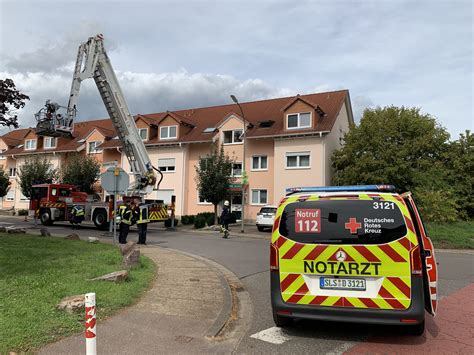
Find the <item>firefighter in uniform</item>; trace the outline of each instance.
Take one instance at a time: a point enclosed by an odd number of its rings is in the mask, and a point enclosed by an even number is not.
[[[71,222],[73,226],[73,229],[79,229],[82,222],[85,218],[85,214],[84,207],[79,205],[74,205],[71,210]]]
[[[132,223],[133,214],[132,207],[130,203],[127,203],[123,208],[121,207],[119,231],[119,243],[122,244],[126,244],[129,231],[130,227]]]
[[[137,224],[138,236],[138,244],[146,245],[147,226],[150,221],[148,218],[148,208],[144,205],[137,205],[135,209],[134,210],[134,218]]]

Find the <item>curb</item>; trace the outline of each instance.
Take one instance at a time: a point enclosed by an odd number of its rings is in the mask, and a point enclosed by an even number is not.
[[[470,249],[447,249],[435,248],[435,253],[439,253],[438,252],[442,253],[461,254],[474,255],[474,250]]]
[[[166,248],[167,250],[179,253],[199,260],[205,263],[210,267],[218,272],[218,276],[224,289],[224,303],[220,313],[211,327],[206,331],[206,337],[210,339],[215,339],[225,336],[227,327],[233,329],[232,323],[238,319],[238,314],[241,314],[241,318],[245,318],[245,321],[250,322],[253,316],[252,305],[249,293],[245,289],[243,284],[237,276],[231,271],[222,265],[214,261],[201,256],[196,255],[170,248]],[[242,336],[246,333],[246,329],[240,332]]]
[[[271,233],[259,235],[236,232],[237,233],[232,233],[230,234],[230,238],[238,238],[242,237],[254,239],[266,240],[270,240],[271,238]],[[191,234],[196,234],[213,235],[219,232],[216,231],[212,231],[194,230],[180,230],[178,229],[177,231],[182,233]]]

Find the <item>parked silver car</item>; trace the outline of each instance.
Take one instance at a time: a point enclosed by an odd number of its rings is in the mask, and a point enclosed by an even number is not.
[[[267,205],[263,206],[257,214],[256,224],[258,231],[262,231],[266,228],[272,228],[274,222],[277,209],[277,206]]]

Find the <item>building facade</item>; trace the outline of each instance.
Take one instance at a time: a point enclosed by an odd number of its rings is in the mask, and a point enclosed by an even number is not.
[[[135,116],[136,123],[153,165],[161,170],[164,177],[160,186],[147,197],[169,203],[172,195],[176,195],[176,212],[178,216],[196,214],[200,212],[213,211],[213,206],[200,198],[196,186],[196,166],[201,158],[209,154],[212,144],[216,142],[223,145],[225,153],[233,160],[232,173],[236,180],[230,189],[231,210],[240,217],[242,206],[242,171],[248,175],[248,183],[245,187],[245,221],[253,221],[263,205],[276,205],[289,186],[324,186],[330,184],[333,173],[331,158],[333,151],[341,146],[343,137],[354,121],[348,90],[330,92],[242,103],[240,108],[235,104],[151,114],[140,114]],[[0,165],[9,173],[12,184],[7,196],[3,198],[1,208],[6,209],[13,208],[17,209],[28,208],[28,200],[20,193],[17,172],[27,159],[38,154],[47,158],[59,169],[71,154],[88,154],[94,156],[102,165],[103,169],[115,164],[130,172],[129,163],[122,151],[122,146],[109,119],[75,123],[73,138],[53,138],[37,136],[32,128],[12,131],[0,137],[1,158]],[[106,198],[107,193],[99,188],[102,198]]]

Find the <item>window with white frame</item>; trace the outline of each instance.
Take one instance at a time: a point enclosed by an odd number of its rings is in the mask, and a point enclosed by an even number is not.
[[[102,150],[96,148],[103,142],[99,141],[93,141],[88,143],[88,152],[89,154],[93,154],[102,152]]]
[[[252,159],[252,170],[267,170],[268,168],[268,161],[267,156],[262,156],[264,155],[260,156],[253,156]]]
[[[293,152],[289,153],[286,153],[286,168],[288,169],[292,169],[309,168],[310,166],[310,152]]]
[[[236,177],[241,177],[242,175],[242,164],[241,162],[237,162],[232,164],[232,169],[231,176]]]
[[[242,135],[243,131],[242,129],[238,129],[236,130],[232,130],[224,131],[223,134],[223,143],[226,144],[237,144],[242,142]]]
[[[158,159],[158,169],[162,172],[174,172],[175,170],[175,158],[167,158],[165,159]]]
[[[311,126],[311,114],[310,112],[307,112],[303,113],[287,114],[287,129],[293,129],[310,128]]]
[[[0,160],[5,160],[6,158],[6,157],[2,155],[5,151],[6,152],[7,149],[1,149],[0,152]]]
[[[160,127],[160,139],[173,139],[177,138],[177,126],[163,126],[165,127]]]
[[[15,199],[15,190],[14,188],[10,188],[7,193],[6,197],[6,201],[14,201]]]
[[[200,196],[198,196],[198,203],[201,204],[212,204]]]
[[[45,149],[49,149],[54,148],[56,147],[56,143],[57,139],[54,137],[45,137],[44,139],[43,146]]]
[[[252,189],[252,191],[251,200],[253,205],[262,205],[267,204],[268,196],[267,190],[265,189]]]
[[[27,150],[35,150],[37,145],[37,141],[36,139],[32,139],[30,140],[26,140],[25,142],[24,149]]]
[[[16,167],[12,168],[10,168],[9,171],[9,177],[16,177]]]
[[[139,128],[138,131],[141,139],[144,141],[148,140],[148,128]]]

